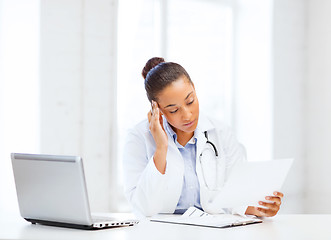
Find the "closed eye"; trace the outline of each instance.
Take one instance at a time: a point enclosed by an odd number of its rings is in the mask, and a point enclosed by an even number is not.
[[[170,111],[170,113],[175,113],[179,110],[177,109],[173,111]]]

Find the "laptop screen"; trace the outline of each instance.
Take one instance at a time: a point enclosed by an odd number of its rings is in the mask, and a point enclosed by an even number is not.
[[[33,219],[89,225],[92,224],[84,173],[82,158],[75,156],[43,155],[41,154],[23,154],[13,153],[11,156],[20,211],[23,218],[28,219]]]

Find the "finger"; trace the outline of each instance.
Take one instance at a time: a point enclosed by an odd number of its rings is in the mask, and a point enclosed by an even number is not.
[[[275,202],[277,205],[281,205],[281,198],[279,197],[269,196],[268,195],[265,199],[269,201]]]
[[[163,127],[163,117],[162,117],[162,113],[160,112],[160,114],[159,114],[159,121],[160,121],[160,124],[162,128],[164,130],[164,127]],[[160,111],[160,110],[159,110]]]
[[[152,101],[152,109],[153,115],[152,113],[151,118],[150,128],[152,131],[156,131],[155,130],[160,128],[164,130],[163,125],[163,120],[161,111],[156,101]]]
[[[260,201],[259,203],[260,205],[265,207],[266,208],[270,209],[274,211],[279,211],[279,205],[275,203],[269,203]]]
[[[280,192],[276,191],[272,193],[274,194],[274,195],[278,197],[283,198],[284,196],[284,194]]]
[[[155,110],[155,103],[152,99],[151,106],[151,115],[153,115],[153,113]]]
[[[156,109],[157,108],[158,108],[157,102],[153,100],[152,101],[152,108],[153,112],[152,112],[153,114]]]
[[[256,215],[258,217],[266,217],[267,216],[266,211],[268,210],[263,208],[257,207],[253,207],[255,208],[255,212],[254,215]]]
[[[152,115],[151,109],[147,114],[148,120],[149,124],[150,123]]]
[[[267,209],[258,207],[257,210],[260,213],[257,215],[264,217],[271,217],[276,215],[277,213],[278,212],[270,209]]]
[[[152,132],[154,131],[156,126],[157,126],[156,123],[158,120],[158,115],[154,113],[158,112],[157,111],[157,108],[154,106],[156,106],[156,102],[152,100],[152,108],[149,115],[149,122],[150,126],[149,127]]]
[[[152,110],[152,115],[159,115],[160,113],[159,112],[159,108],[157,102],[153,101]]]
[[[156,114],[153,114],[153,118],[157,121],[159,120],[159,115],[160,117],[159,113],[159,109],[157,107],[154,109],[154,113]]]
[[[160,109],[156,108],[153,115],[152,116],[153,127],[154,125],[156,128],[163,125],[160,124],[159,110]]]

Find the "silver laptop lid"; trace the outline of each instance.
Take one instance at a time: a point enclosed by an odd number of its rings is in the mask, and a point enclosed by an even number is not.
[[[21,216],[26,219],[36,219],[49,221],[88,225],[92,224],[87,192],[82,161],[81,157],[73,156],[44,155],[40,154],[25,154],[13,153],[11,155],[14,174],[19,205]]]

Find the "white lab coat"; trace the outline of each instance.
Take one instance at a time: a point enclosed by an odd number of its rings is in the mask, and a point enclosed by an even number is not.
[[[158,213],[174,213],[181,194],[184,174],[184,161],[179,151],[174,142],[173,137],[168,135],[168,149],[166,158],[167,162],[165,174],[161,174],[156,168],[153,160],[153,156],[156,146],[152,135],[149,130],[148,120],[146,119],[129,131],[124,149],[123,163],[124,175],[125,195],[136,213],[146,216],[151,216]],[[213,201],[219,190],[209,190],[205,184],[204,177],[217,179],[217,187],[223,186],[234,165],[245,160],[245,151],[241,144],[237,142],[230,129],[221,123],[206,117],[200,113],[198,124],[195,134],[197,139],[196,166],[196,170],[200,186],[200,200],[203,210],[210,213],[221,213],[228,211],[235,213],[243,214],[248,206],[238,206],[238,208],[230,209],[226,210],[218,207]],[[211,161],[209,166],[203,165],[203,170],[209,173],[203,175],[199,158],[201,151],[207,146],[204,131],[207,131],[209,140],[215,144],[220,155],[219,164],[217,166],[218,175],[214,178],[216,164],[215,161]],[[211,169],[210,173],[207,169]]]

